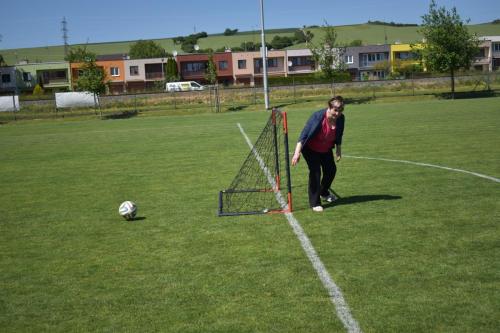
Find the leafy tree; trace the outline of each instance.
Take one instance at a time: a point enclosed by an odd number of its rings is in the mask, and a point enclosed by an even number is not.
[[[96,54],[92,52],[86,50],[86,47],[77,47],[75,48],[71,48],[65,58],[65,60],[71,63],[76,63],[88,61],[95,61],[96,59]]]
[[[103,94],[106,90],[107,78],[103,68],[96,65],[95,61],[89,60],[90,61],[85,61],[81,69],[80,73],[76,82],[76,89],[79,91],[88,91],[98,95]]]
[[[333,26],[329,26],[326,22],[321,28],[323,35],[319,45],[315,45],[311,43],[310,49],[313,55],[315,62],[321,66],[321,71],[324,77],[331,81],[334,78],[336,73],[341,72],[345,70],[345,64],[343,61],[343,56],[345,52],[345,48],[338,45],[336,41],[337,39],[337,34]]]
[[[235,35],[238,31],[238,29],[234,29],[226,28],[224,32],[224,35],[227,36]]]
[[[310,30],[305,30],[305,26],[303,29],[299,29],[294,32],[294,39],[296,43],[306,43],[306,46],[313,39],[314,35]]]
[[[194,53],[195,49],[194,50],[194,45],[197,43],[187,42],[183,42],[181,46],[181,49],[186,53]]]
[[[284,36],[282,37],[277,35],[272,39],[271,43],[271,47],[274,49],[283,49],[289,46],[293,45],[293,41],[290,37]]]
[[[213,58],[213,53],[209,53],[208,59],[208,63],[206,71],[205,78],[209,83],[213,85],[214,84],[217,82],[217,70],[216,65]]]
[[[165,57],[167,54],[164,48],[163,48],[158,44],[151,40],[140,40],[130,46],[129,55],[131,59],[139,59],[154,58]]]
[[[0,55],[0,66],[6,66],[7,64],[4,59],[2,55]]]
[[[166,65],[166,80],[169,82],[177,81],[180,79],[178,71],[177,64],[174,58],[168,58]]]
[[[230,49],[234,52],[241,52],[246,51],[245,49],[239,46],[235,46],[237,47],[233,47]]]
[[[245,51],[254,51],[258,50],[257,46],[254,42],[248,41],[249,42],[245,42],[241,43],[240,48]]]
[[[457,70],[461,68],[469,68],[475,56],[479,50],[478,48],[479,42],[476,36],[470,33],[454,7],[449,11],[444,7],[438,8],[434,0],[432,0],[429,9],[429,13],[422,16],[423,22],[421,29],[418,30],[424,37],[426,42],[421,52],[424,62],[429,69],[441,72],[449,72],[451,77],[451,95],[454,99],[455,91],[455,82],[454,77]]]
[[[180,36],[176,37],[175,38],[174,36],[173,41],[175,44],[180,44],[184,42],[185,38],[186,37]]]
[[[370,21],[366,22],[369,24],[376,25],[382,25],[400,27],[410,27],[419,26],[416,24],[410,24],[400,23],[396,23],[392,21],[388,23],[388,22],[381,21],[375,20],[377,21]]]

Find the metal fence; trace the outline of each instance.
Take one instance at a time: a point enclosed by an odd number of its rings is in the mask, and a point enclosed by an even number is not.
[[[20,111],[0,112],[0,122],[29,119],[43,119],[73,117],[98,117],[102,119],[111,119],[132,117],[141,113],[172,114],[181,114],[229,112],[247,109],[255,106],[264,108],[264,95],[262,87],[236,87],[212,86],[202,91],[180,92],[156,92],[100,96],[100,106],[95,108],[64,109],[60,110],[56,109],[54,99],[36,100],[20,99]],[[313,101],[323,101],[334,95],[342,95],[351,102],[362,103],[381,98],[433,95],[447,99],[450,88],[450,77],[445,77],[396,80],[365,81],[323,84],[295,84],[269,87],[269,95],[272,106],[280,106]],[[500,93],[500,73],[484,73],[473,75],[456,77],[456,89],[458,97],[495,96]]]

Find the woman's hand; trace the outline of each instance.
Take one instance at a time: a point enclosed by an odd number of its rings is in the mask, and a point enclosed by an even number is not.
[[[336,147],[336,160],[338,163],[341,159],[342,155],[341,151],[341,147],[342,146],[338,145]]]
[[[299,141],[296,146],[294,154],[292,158],[292,166],[294,166],[299,162],[302,148],[302,143]]]

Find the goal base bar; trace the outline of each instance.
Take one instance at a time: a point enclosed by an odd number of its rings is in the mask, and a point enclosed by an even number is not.
[[[259,192],[268,192],[268,190],[254,189],[247,189],[245,190],[224,190],[219,192],[219,206],[218,215],[219,217],[224,216],[233,216],[250,215],[273,214],[283,214],[292,212],[291,207],[291,195],[289,195],[288,200],[288,209],[266,209],[255,211],[230,212],[224,212],[223,209],[224,205],[223,204],[223,193],[236,193]]]

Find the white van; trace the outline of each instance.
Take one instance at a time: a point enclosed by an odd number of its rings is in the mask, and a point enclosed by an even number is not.
[[[167,92],[180,91],[199,91],[204,90],[204,86],[203,86],[198,83],[194,81],[186,81],[182,82],[170,82],[166,83],[166,90]]]

